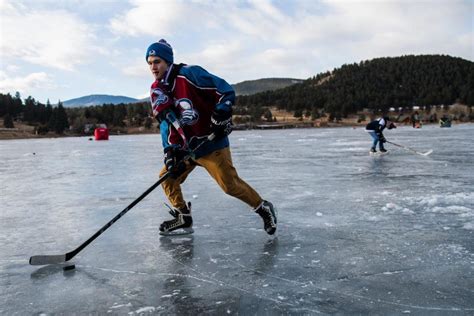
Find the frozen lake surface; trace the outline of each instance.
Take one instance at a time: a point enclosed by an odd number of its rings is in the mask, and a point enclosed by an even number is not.
[[[130,136],[112,136],[109,141],[97,142],[82,138],[70,138],[0,141],[0,315],[76,314],[120,314],[124,315],[165,314],[193,315],[198,314],[356,314],[473,315],[474,309],[474,124],[463,124],[444,129],[425,125],[421,130],[403,126],[385,133],[387,140],[423,151],[434,149],[427,158],[387,144],[390,154],[382,157],[369,157],[370,137],[362,128],[304,129],[261,131],[236,131],[231,134],[231,150],[239,174],[265,198],[273,202],[279,212],[277,237],[271,237],[263,232],[261,219],[242,202],[224,194],[203,169],[197,168],[184,185],[185,197],[193,203],[195,235],[170,238],[158,236],[158,225],[168,217],[161,188],[157,189],[70,261],[77,269],[64,272],[61,265],[32,266],[27,263],[31,255],[62,254],[75,249],[153,184],[162,165],[160,135]]]

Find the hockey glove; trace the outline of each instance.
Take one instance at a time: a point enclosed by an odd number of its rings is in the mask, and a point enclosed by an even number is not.
[[[379,136],[379,140],[382,144],[387,142],[387,141],[383,134],[380,134]]]
[[[212,113],[211,120],[211,130],[214,134],[216,138],[220,138],[224,137],[228,135],[232,132],[232,111],[216,110]]]
[[[164,163],[171,177],[176,178],[180,176],[186,169],[186,166],[184,158],[187,156],[188,152],[174,147],[168,147],[165,151]]]

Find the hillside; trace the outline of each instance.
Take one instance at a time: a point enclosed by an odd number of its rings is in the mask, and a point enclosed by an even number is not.
[[[412,108],[413,106],[428,107],[435,105],[446,105],[458,102],[469,105],[474,105],[474,63],[464,59],[442,55],[425,55],[415,56],[407,56],[388,58],[380,58],[353,64],[345,65],[330,72],[323,73],[286,88],[254,94],[249,96],[239,96],[237,102],[238,112],[242,114],[248,114],[264,107],[275,107],[279,109],[293,112],[311,111],[315,118],[323,112],[345,117],[349,114],[364,110],[384,112],[391,108]]]
[[[304,81],[302,79],[282,78],[264,78],[266,79],[251,80],[245,81],[232,85],[237,95],[250,95],[261,92],[267,91],[271,91],[284,88]]]

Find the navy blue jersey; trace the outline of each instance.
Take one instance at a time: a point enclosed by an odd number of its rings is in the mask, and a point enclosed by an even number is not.
[[[387,123],[384,118],[380,118],[373,121],[372,121],[366,125],[366,131],[374,131],[380,133],[385,129]]]

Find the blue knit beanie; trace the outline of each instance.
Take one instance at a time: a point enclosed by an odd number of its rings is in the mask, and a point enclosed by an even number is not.
[[[171,46],[164,39],[160,39],[159,41],[150,45],[147,50],[146,55],[146,59],[148,62],[148,57],[151,56],[155,56],[159,57],[165,61],[169,64],[173,64],[173,51]]]

